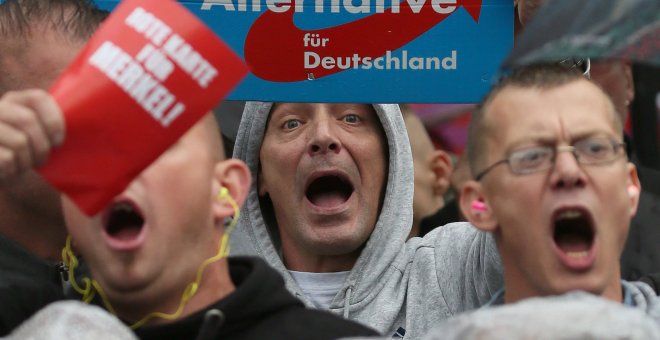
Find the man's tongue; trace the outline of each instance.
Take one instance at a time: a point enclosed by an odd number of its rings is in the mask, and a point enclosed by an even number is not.
[[[346,197],[341,191],[337,190],[328,190],[326,191],[316,192],[308,196],[309,201],[317,206],[327,208],[335,207],[342,204],[346,201]]]
[[[588,251],[591,245],[590,243],[584,236],[572,233],[565,233],[557,236],[555,240],[557,245],[560,249],[566,253],[572,253]]]
[[[121,240],[132,240],[136,238],[139,234],[141,230],[141,226],[133,225],[127,225],[120,228],[116,228],[110,231],[110,236],[116,239]]]

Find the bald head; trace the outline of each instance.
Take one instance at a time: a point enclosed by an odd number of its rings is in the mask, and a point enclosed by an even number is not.
[[[413,224],[410,236],[418,236],[421,225],[421,220],[436,213],[441,208],[444,206],[444,194],[448,190],[452,171],[452,166],[451,157],[445,152],[441,150],[436,150],[427,131],[419,117],[408,106],[402,106],[402,113],[407,130],[413,156],[414,174]]]
[[[221,135],[219,123],[216,118],[214,114],[210,112],[203,117],[196,125],[204,131],[204,134],[208,140],[208,143],[211,149],[212,154],[214,155],[214,159],[218,162],[225,160],[224,147]]]
[[[419,117],[409,108],[402,106],[402,112],[408,135],[411,146],[412,152],[414,158],[423,158],[435,149],[427,131]]]
[[[108,12],[100,9],[89,0],[5,0],[0,6],[0,34],[4,38],[3,43],[11,44],[17,46],[23,46],[30,43],[30,39],[36,36],[42,31],[56,31],[72,42],[84,42],[88,40],[102,21],[107,17]]]

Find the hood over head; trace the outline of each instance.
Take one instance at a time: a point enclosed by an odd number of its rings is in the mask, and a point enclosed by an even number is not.
[[[331,309],[344,306],[344,302],[354,304],[366,298],[373,290],[403,247],[412,224],[413,163],[405,125],[397,104],[372,104],[379,119],[386,138],[389,163],[386,185],[382,206],[374,229],[342,288],[333,301]],[[254,180],[252,184],[237,227],[231,239],[232,255],[259,255],[284,276],[287,287],[308,305],[312,305],[304,295],[283,264],[279,247],[280,243],[274,216],[269,216],[261,205],[258,189],[258,180]],[[260,150],[273,102],[247,102],[239,128],[233,156],[246,162],[255,178],[259,171]]]

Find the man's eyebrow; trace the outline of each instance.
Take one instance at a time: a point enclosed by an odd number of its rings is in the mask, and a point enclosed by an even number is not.
[[[571,143],[588,138],[595,137],[610,137],[611,139],[612,135],[611,134],[601,130],[587,130],[583,131],[580,131],[576,133],[571,133],[570,135],[570,139]]]
[[[557,139],[556,137],[551,135],[545,136],[533,135],[535,136],[530,136],[522,137],[518,139],[514,140],[510,143],[511,149],[522,147],[526,145],[548,145],[556,143]]]

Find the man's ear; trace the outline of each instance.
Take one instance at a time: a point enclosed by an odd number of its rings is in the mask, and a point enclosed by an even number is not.
[[[215,200],[213,204],[213,209],[216,216],[221,219],[234,215],[235,211],[232,203],[229,198],[233,199],[239,209],[244,202],[250,189],[251,181],[251,175],[248,167],[243,161],[236,159],[228,159],[216,164],[214,175],[215,177],[214,186]],[[226,197],[221,194],[222,188],[227,188]]]
[[[431,155],[430,162],[430,167],[434,174],[433,189],[433,193],[437,196],[442,196],[449,189],[450,183],[450,179],[453,169],[451,157],[448,153],[442,150],[434,150]]]
[[[635,93],[635,89],[633,77],[632,72],[632,67],[630,63],[623,63],[622,67],[623,69],[624,77],[623,81],[625,82],[626,96],[626,106],[629,106],[634,99]]]
[[[468,220],[472,224],[480,230],[488,232],[495,232],[499,224],[483,194],[483,190],[480,183],[474,180],[469,180],[463,185],[460,197],[460,207],[463,214]]]
[[[637,170],[635,165],[629,162],[628,165],[629,178],[628,181],[627,193],[630,200],[630,216],[631,218],[635,216],[638,207],[641,191],[641,185],[638,177]]]

